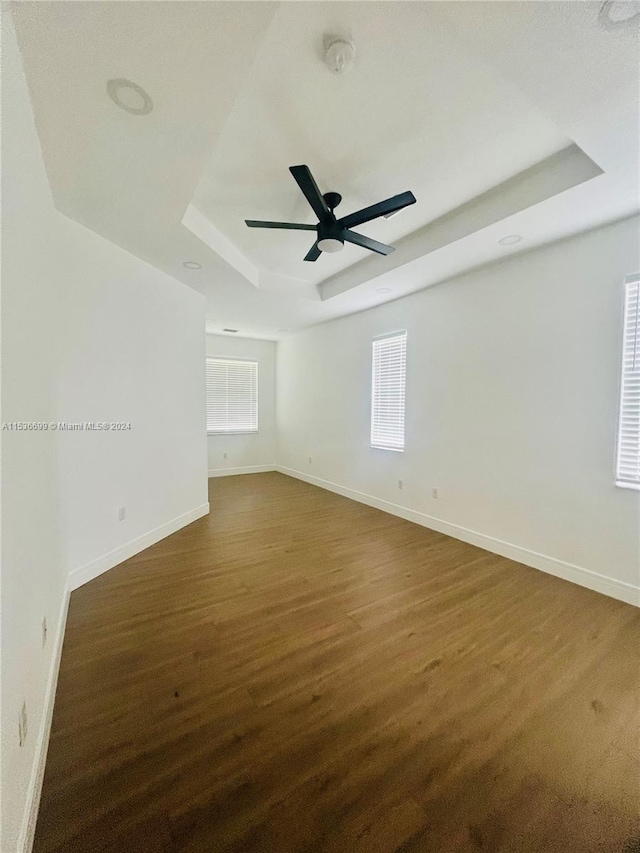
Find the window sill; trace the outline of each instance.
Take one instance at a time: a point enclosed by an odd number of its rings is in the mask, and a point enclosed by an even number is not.
[[[214,435],[218,436],[223,435],[246,434],[258,434],[258,430],[235,430],[213,431],[207,430],[207,435]]]
[[[633,483],[622,481],[616,481],[615,483],[616,487],[621,488],[635,490],[640,490],[640,483]]]

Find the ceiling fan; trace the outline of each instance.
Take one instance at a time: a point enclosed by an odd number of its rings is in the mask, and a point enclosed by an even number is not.
[[[383,255],[389,255],[395,248],[355,232],[351,228],[383,216],[387,217],[405,207],[415,203],[416,199],[412,192],[407,191],[350,214],[340,219],[336,218],[334,211],[341,201],[343,196],[336,192],[321,193],[307,165],[289,166],[291,172],[318,219],[317,225],[282,222],[244,220],[249,227],[258,228],[317,231],[317,239],[303,260],[315,262],[322,252],[337,252],[343,249],[345,241],[368,249]]]

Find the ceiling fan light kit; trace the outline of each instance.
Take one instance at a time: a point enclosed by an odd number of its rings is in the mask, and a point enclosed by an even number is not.
[[[318,240],[318,247],[322,252],[335,253],[341,251],[344,247],[344,242],[337,238],[325,237],[325,238]]]
[[[415,196],[409,191],[402,193],[350,214],[340,219],[336,218],[334,211],[342,200],[342,196],[336,192],[321,193],[307,165],[290,166],[290,171],[318,219],[317,225],[283,222],[245,220],[248,227],[276,229],[317,231],[317,239],[305,257],[304,261],[315,262],[322,252],[334,253],[342,250],[345,241],[384,255],[390,254],[394,248],[353,231],[351,227],[360,225],[402,209],[416,202]]]

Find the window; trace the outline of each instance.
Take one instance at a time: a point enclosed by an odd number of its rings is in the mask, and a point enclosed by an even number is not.
[[[625,284],[625,295],[623,337],[621,395],[619,416],[616,475],[616,485],[623,487],[640,489],[640,274],[627,277]]]
[[[375,339],[372,344],[372,393],[371,416],[371,447],[397,451],[404,451],[405,399],[406,365],[406,331]]]
[[[258,362],[213,358],[206,358],[206,404],[207,432],[215,433],[258,432]]]

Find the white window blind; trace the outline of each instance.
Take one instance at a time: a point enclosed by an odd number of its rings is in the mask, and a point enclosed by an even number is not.
[[[621,394],[617,450],[616,485],[624,487],[640,489],[640,275],[628,277],[625,284],[625,296],[623,338]]]
[[[206,403],[207,431],[214,433],[258,432],[258,362],[212,358],[206,358]]]
[[[399,451],[404,449],[406,363],[406,331],[373,340],[372,346],[372,394],[371,417],[371,447]]]

